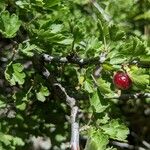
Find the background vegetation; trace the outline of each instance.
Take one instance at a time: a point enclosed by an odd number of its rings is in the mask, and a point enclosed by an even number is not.
[[[51,142],[50,146],[52,150],[62,150],[69,149],[70,138],[73,134],[70,129],[73,124],[70,113],[74,107],[78,108],[78,115],[76,116],[76,122],[79,126],[80,132],[80,149],[83,150],[86,144],[86,150],[106,150],[125,149],[150,149],[150,123],[149,119],[150,115],[150,34],[150,1],[148,0],[85,0],[1,0],[0,3],[0,150],[26,150],[31,147],[32,137],[49,137]],[[133,85],[129,90],[123,91],[121,96],[118,95],[112,80],[113,74],[119,70],[123,70],[127,72],[133,81]],[[68,104],[71,97],[76,103],[71,107],[72,102]]]

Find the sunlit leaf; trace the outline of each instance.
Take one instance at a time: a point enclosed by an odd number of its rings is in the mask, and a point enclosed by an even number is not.
[[[1,13],[0,18],[0,32],[7,38],[11,38],[15,36],[17,31],[19,30],[21,23],[21,22],[16,14],[14,14],[10,15],[8,11],[5,11]]]

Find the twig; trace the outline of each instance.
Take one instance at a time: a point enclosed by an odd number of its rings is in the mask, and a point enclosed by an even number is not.
[[[55,83],[54,86],[59,86],[60,88],[64,93],[66,97],[66,100],[71,109],[75,106],[75,99],[69,96],[66,92],[65,88],[64,87],[63,88],[61,84],[57,83]]]
[[[115,141],[112,141],[111,143],[116,146],[123,148],[125,148],[133,150],[147,150],[145,148],[132,145],[131,145],[127,143],[123,143]]]
[[[66,101],[69,106],[71,109],[71,150],[80,150],[79,145],[79,124],[76,120],[78,111],[78,108],[75,104],[76,100],[72,97],[69,96],[66,91],[64,87],[62,87],[62,85],[58,83],[55,83],[54,86],[59,86],[59,87],[64,93],[66,97]]]
[[[131,135],[134,137],[143,144],[146,148],[150,149],[150,145],[147,141],[140,139],[136,133],[132,132],[131,131]]]
[[[94,78],[99,78],[101,76],[101,72],[103,68],[102,65],[101,66],[99,65],[95,67],[97,68],[94,70],[94,74],[93,75],[95,76],[92,78],[96,77]],[[105,52],[101,53],[99,57],[99,61],[101,64],[104,63],[106,59],[107,55],[107,54],[108,53]]]
[[[105,97],[105,99],[126,99],[124,100],[129,99],[139,99],[146,98],[150,98],[150,93],[136,93],[134,94],[123,94],[120,96],[109,97]]]

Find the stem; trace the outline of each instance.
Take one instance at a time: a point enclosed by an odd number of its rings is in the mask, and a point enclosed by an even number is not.
[[[146,98],[150,98],[150,93],[136,93],[134,94],[123,94],[120,96],[109,97],[105,97],[105,99],[126,99],[124,100],[129,99],[139,99]]]
[[[108,22],[112,19],[111,18],[104,10],[96,1],[97,0],[91,0],[91,2],[98,11],[103,15],[104,19]]]
[[[74,98],[69,96],[66,91],[64,87],[62,87],[62,85],[58,83],[55,83],[54,86],[58,86],[64,93],[66,97],[66,101],[68,105],[71,109],[71,141],[70,146],[71,144],[71,150],[80,150],[79,143],[79,124],[76,120],[78,111],[78,107],[75,105],[76,101]]]

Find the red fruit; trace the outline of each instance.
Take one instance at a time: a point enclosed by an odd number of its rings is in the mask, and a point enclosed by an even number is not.
[[[128,75],[129,74],[119,71],[113,76],[113,82],[115,86],[119,89],[124,90],[126,90],[130,88],[132,84],[132,81]]]

